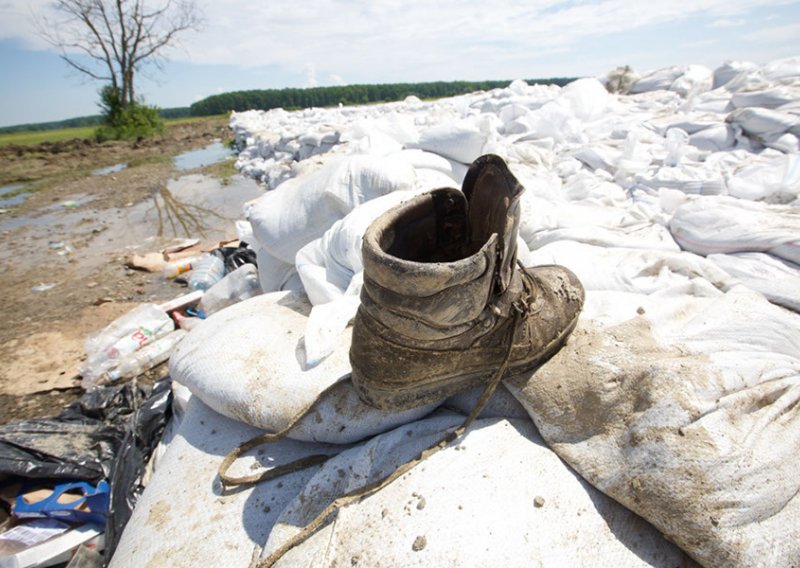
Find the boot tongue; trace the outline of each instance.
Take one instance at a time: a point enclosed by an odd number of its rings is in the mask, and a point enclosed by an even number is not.
[[[510,171],[502,159],[495,155],[486,155],[477,159],[470,168],[464,180],[463,191],[469,203],[468,211],[470,250],[476,251],[488,241],[492,234],[498,234],[499,240],[496,292],[501,293],[507,289],[512,276],[512,267],[516,260],[516,245],[519,223],[519,197],[524,189]]]

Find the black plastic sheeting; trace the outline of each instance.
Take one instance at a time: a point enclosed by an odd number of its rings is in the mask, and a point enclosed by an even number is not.
[[[156,446],[171,415],[171,381],[169,377],[151,386],[133,383],[97,388],[87,393],[56,417],[28,420],[0,426],[0,474],[7,474],[27,479],[58,479],[83,480],[95,484],[104,478],[111,484],[110,505],[106,528],[106,559],[110,559],[124,527],[143,488],[141,481],[149,457]]]
[[[105,545],[105,560],[110,561],[123,531],[144,488],[142,480],[150,455],[158,444],[171,414],[172,395],[171,380],[165,379],[155,384],[149,396],[138,408],[131,419],[113,465],[111,475],[110,513],[106,524]]]

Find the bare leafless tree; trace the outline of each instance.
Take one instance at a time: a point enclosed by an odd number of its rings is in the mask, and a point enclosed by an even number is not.
[[[37,23],[39,34],[52,45],[60,50],[62,59],[73,68],[87,76],[110,85],[121,107],[136,103],[134,78],[147,63],[157,63],[165,48],[173,44],[178,36],[187,31],[201,27],[202,19],[193,0],[56,0],[52,5],[54,17],[38,16]]]

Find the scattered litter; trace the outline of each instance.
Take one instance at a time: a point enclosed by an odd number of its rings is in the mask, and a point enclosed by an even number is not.
[[[109,507],[109,484],[105,481],[101,481],[95,486],[83,481],[59,483],[39,483],[27,482],[21,489],[14,503],[12,514],[18,518],[50,518],[72,523],[87,523],[104,524]]]
[[[200,239],[196,238],[188,238],[184,239],[179,239],[177,243],[167,246],[161,251],[165,256],[171,253],[175,253],[194,246],[200,244]]]
[[[100,331],[89,336],[85,343],[87,358],[80,371],[84,389],[88,390],[104,380],[108,372],[114,369],[124,358],[172,331],[175,326],[170,316],[153,304],[142,304],[113,322]]]
[[[116,366],[107,372],[108,379],[112,382],[137,376],[153,368],[168,359],[178,344],[187,333],[182,329],[177,329],[134,352],[120,359]]]
[[[54,519],[42,518],[32,520],[27,523],[15,526],[7,531],[0,534],[0,565],[2,565],[4,556],[15,553],[19,551],[50,539],[69,530],[69,525]]]
[[[55,283],[41,283],[37,285],[32,287],[31,290],[34,292],[43,292],[49,290],[53,288],[58,284]]]
[[[157,307],[162,311],[170,313],[176,310],[184,309],[184,308],[195,305],[204,297],[204,291],[194,291],[190,293],[161,304]]]
[[[46,540],[40,541],[8,555],[0,555],[0,566],[17,567],[51,566],[62,565],[72,559],[75,551],[82,546],[89,546],[98,550],[104,550],[104,540],[103,527],[97,525],[87,524],[53,535],[52,531]],[[39,532],[36,528],[26,532],[26,538],[30,540],[41,537],[30,536],[31,532]]]
[[[143,255],[133,255],[125,263],[128,267],[149,272],[158,272],[163,270],[167,264],[167,262],[161,253],[147,253]]]
[[[76,208],[81,204],[77,201],[73,200],[70,200],[62,202],[62,206],[68,208]]]
[[[200,255],[190,256],[167,262],[165,262],[161,270],[164,279],[173,279],[184,273],[191,271],[206,256]]]

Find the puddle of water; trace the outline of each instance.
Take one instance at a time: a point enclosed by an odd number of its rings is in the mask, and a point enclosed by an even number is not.
[[[92,176],[101,176],[110,174],[118,172],[123,170],[127,168],[128,164],[126,163],[119,163],[106,167],[97,169],[92,172]]]
[[[44,209],[51,210],[55,210],[67,208],[71,208],[72,209],[80,207],[89,203],[95,200],[96,196],[84,194],[78,194],[69,197],[61,202],[47,207]]]
[[[198,174],[193,174],[172,180],[149,200],[140,205],[129,217],[130,222],[148,227],[150,235],[169,237],[194,237],[214,240],[228,238],[235,233],[235,221],[244,217],[242,204],[263,194],[263,189],[249,179],[239,176],[234,176],[230,184],[224,185],[217,179]]]
[[[236,238],[235,220],[244,218],[243,204],[264,194],[263,188],[250,178],[234,175],[229,184],[224,185],[217,179],[195,173],[170,181],[167,186],[149,198],[130,207],[101,209],[85,206],[77,208],[66,207],[61,203],[55,203],[39,210],[39,216],[24,216],[0,220],[0,234],[9,232],[3,237],[8,246],[0,249],[0,264],[23,257],[34,266],[60,265],[68,262],[73,270],[89,275],[115,258],[121,264],[124,256],[158,251],[176,237],[194,237],[211,242]],[[155,276],[145,287],[148,293],[171,294],[175,285]],[[71,196],[70,201],[83,204],[89,203],[92,198],[83,194]],[[61,255],[69,243],[71,250]]]
[[[205,147],[197,150],[188,151],[178,155],[173,158],[173,162],[176,168],[180,170],[186,170],[211,165],[219,162],[229,157],[233,156],[233,151],[227,147],[219,140]]]
[[[17,190],[25,186],[23,185],[25,184],[16,184],[12,185],[9,185],[0,187],[0,196],[2,196],[6,194]]]
[[[24,184],[15,184],[0,187],[0,208],[14,206],[21,204],[29,197],[30,193],[28,192],[17,193],[17,194],[7,198],[1,198],[5,195],[16,191],[24,187]]]

